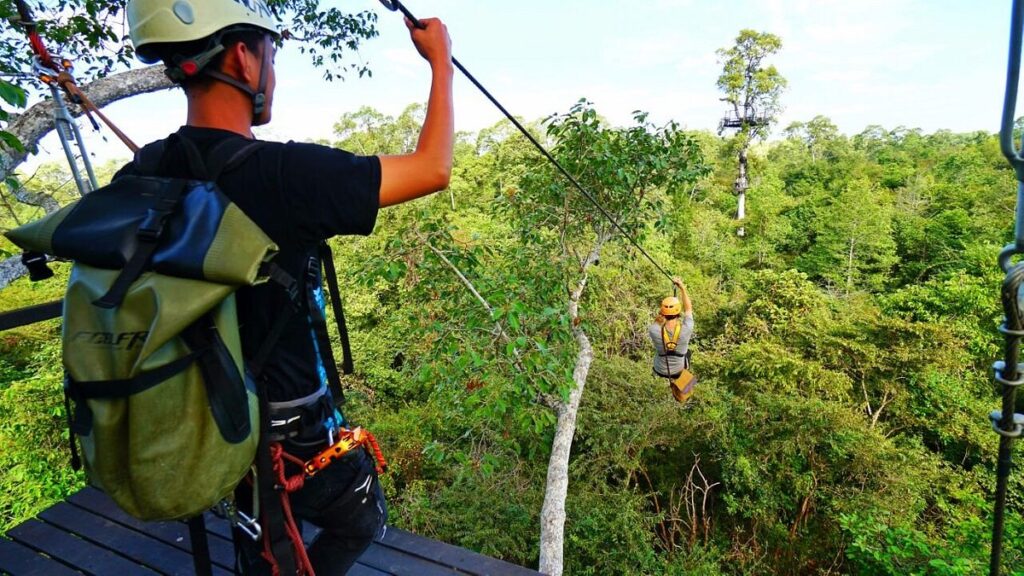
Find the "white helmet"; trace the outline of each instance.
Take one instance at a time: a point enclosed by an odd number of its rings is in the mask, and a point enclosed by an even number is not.
[[[279,32],[274,15],[263,0],[129,0],[126,10],[130,31],[130,36],[139,59],[147,63],[155,63],[160,57],[150,49],[155,44],[188,42],[208,37],[221,30],[235,26],[249,26],[263,29],[276,36]]]

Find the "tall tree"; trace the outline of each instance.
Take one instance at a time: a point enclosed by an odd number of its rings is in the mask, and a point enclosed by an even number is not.
[[[738,150],[738,174],[734,184],[737,201],[736,218],[741,224],[737,234],[744,235],[742,224],[746,212],[746,193],[749,187],[748,174],[748,149],[753,139],[766,137],[781,110],[780,97],[786,82],[774,65],[765,64],[765,59],[779,51],[782,45],[781,38],[770,33],[744,29],[737,36],[733,47],[715,52],[723,63],[723,70],[717,81],[717,86],[725,95],[721,100],[731,105],[730,115],[723,119],[719,132],[728,129],[738,129],[735,144]]]
[[[570,455],[579,407],[595,352],[582,319],[591,267],[597,264],[606,245],[624,239],[617,228],[547,165],[540,165],[522,178],[522,194],[514,195],[508,208],[525,244],[549,255],[546,259],[534,262],[535,282],[550,284],[568,298],[561,304],[567,312],[573,346],[566,346],[566,364],[572,363],[571,380],[563,385],[553,404],[556,420],[547,472],[544,502],[541,512],[540,571],[557,576],[563,572],[563,548]],[[673,194],[703,174],[704,166],[697,143],[673,124],[655,128],[644,113],[637,113],[633,127],[617,129],[605,126],[589,103],[582,100],[567,113],[551,118],[547,133],[556,141],[555,154],[570,173],[574,174],[628,234],[636,236],[644,233],[646,223],[662,209],[666,191]]]

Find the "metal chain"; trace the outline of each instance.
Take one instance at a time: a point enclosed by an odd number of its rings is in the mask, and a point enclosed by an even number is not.
[[[1014,233],[1014,242],[1003,248],[998,257],[998,263],[1006,275],[1002,286],[1001,295],[1004,311],[1004,321],[999,329],[1005,338],[1004,359],[993,364],[994,381],[1002,388],[1002,407],[989,415],[993,429],[1000,437],[996,471],[996,484],[990,564],[990,576],[998,576],[1000,569],[1008,485],[1012,464],[1013,441],[1024,433],[1024,415],[1015,413],[1017,388],[1024,383],[1024,365],[1019,364],[1020,346],[1024,331],[1024,316],[1022,290],[1024,286],[1024,262],[1013,264],[1013,256],[1024,253],[1024,158],[1014,142],[1014,120],[1020,73],[1022,40],[1024,29],[1024,12],[1021,0],[1013,0],[1007,79],[1000,135],[1002,152],[1014,169],[1018,183]]]

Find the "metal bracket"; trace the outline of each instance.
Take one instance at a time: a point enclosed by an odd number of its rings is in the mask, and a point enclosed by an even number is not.
[[[228,520],[232,527],[238,529],[255,542],[259,542],[262,536],[262,528],[256,519],[250,517],[238,509],[234,502],[225,499],[220,501],[212,510],[217,516]]]
[[[1000,325],[998,329],[1000,333],[1009,336],[1024,337],[1024,330],[1015,330],[1007,328],[1005,322]]]
[[[1005,361],[995,361],[992,367],[993,369],[993,377],[995,381],[1008,387],[1017,387],[1024,384],[1024,363],[1018,364],[1016,370],[1018,377],[1016,380],[1009,380],[1003,377],[1006,367]]]
[[[990,412],[989,417],[994,431],[1004,437],[1013,439],[1021,437],[1024,432],[1024,414],[1015,413],[1013,419],[1013,428],[1010,430],[1005,430],[1001,427],[1002,419],[1002,412],[998,410]]]

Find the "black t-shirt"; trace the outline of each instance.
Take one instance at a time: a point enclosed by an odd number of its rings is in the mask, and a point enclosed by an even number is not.
[[[369,235],[374,227],[379,203],[381,174],[379,158],[359,156],[340,150],[315,144],[268,142],[240,165],[218,178],[219,188],[280,247],[274,261],[298,280],[304,277],[307,263],[321,240],[337,235]],[[303,309],[291,319],[266,363],[264,373],[268,380],[268,400],[272,402],[288,401],[314,393],[322,384],[306,300],[302,297]],[[261,345],[279,313],[289,305],[285,291],[277,283],[265,283],[258,286],[240,289],[237,294],[238,311],[244,354],[251,357]],[[178,132],[194,142],[202,155],[227,138],[243,138],[231,131],[184,126]],[[180,147],[168,147],[160,176],[191,178],[184,152]],[[134,163],[121,169],[114,177],[135,173]]]

